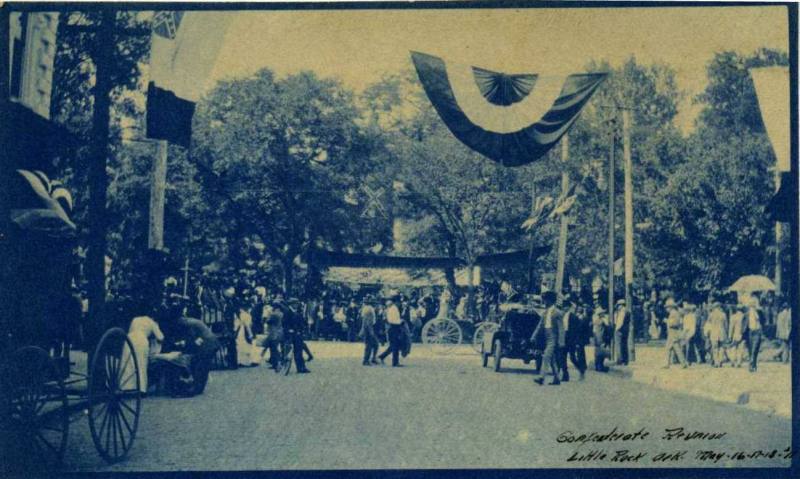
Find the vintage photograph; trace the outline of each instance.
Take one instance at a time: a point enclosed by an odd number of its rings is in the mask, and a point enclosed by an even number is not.
[[[797,5],[517,3],[221,4],[3,3],[0,13],[0,148],[0,477],[25,477],[83,473],[206,471],[396,471],[545,469],[585,478],[608,468],[747,468],[753,475],[790,478],[797,445],[792,443],[792,349],[798,289]]]

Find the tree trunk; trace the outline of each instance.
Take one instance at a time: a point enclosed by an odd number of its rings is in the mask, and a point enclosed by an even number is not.
[[[448,286],[453,293],[457,292],[456,291],[455,268],[445,268],[445,276]],[[456,257],[456,247],[455,242],[451,240],[448,244],[447,248],[449,257],[455,259]]]
[[[467,265],[468,271],[468,276],[467,295],[465,311],[467,318],[476,318],[475,302],[474,271],[475,264],[471,263]]]
[[[282,258],[283,272],[283,289],[285,297],[288,298],[292,293],[293,287],[294,271],[293,256],[288,254]]]

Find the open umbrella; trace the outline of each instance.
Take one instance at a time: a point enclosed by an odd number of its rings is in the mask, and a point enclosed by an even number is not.
[[[774,291],[776,288],[773,282],[765,276],[761,275],[746,275],[739,278],[728,290],[732,292],[743,293],[750,293],[758,291]]]

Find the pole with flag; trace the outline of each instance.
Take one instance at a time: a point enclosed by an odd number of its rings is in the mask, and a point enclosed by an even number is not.
[[[188,148],[190,144],[192,120],[196,104],[205,90],[207,79],[212,71],[233,14],[229,12],[161,11],[154,14],[152,26],[150,72],[147,96],[147,136]]]
[[[216,58],[223,43],[226,30],[231,20],[231,14],[227,12],[201,12],[161,11],[155,13],[152,22],[150,66],[150,78],[147,95],[147,137],[159,140],[152,170],[149,231],[149,248],[160,250],[164,248],[164,212],[168,151],[169,143],[190,148],[192,120],[196,104],[205,89],[205,83],[214,66]]]

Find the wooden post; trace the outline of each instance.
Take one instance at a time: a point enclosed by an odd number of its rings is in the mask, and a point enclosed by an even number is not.
[[[158,140],[158,150],[154,160],[151,179],[149,226],[148,248],[162,250],[164,247],[164,212],[167,162],[168,150],[168,142],[164,140]]]
[[[775,255],[775,268],[774,279],[776,295],[782,294],[782,272],[781,249],[780,245],[782,238],[782,223],[776,220],[775,225],[775,240],[776,244]],[[776,168],[775,175],[775,189],[776,193],[780,189],[781,183],[781,171]]]
[[[113,63],[115,10],[106,9],[102,11],[101,21],[96,35],[95,46],[96,56],[93,60],[95,67],[94,103],[92,121],[92,136],[90,162],[88,170],[89,190],[89,202],[88,209],[89,231],[87,259],[87,270],[89,310],[89,317],[95,332],[102,331],[104,325],[102,321],[102,313],[104,309],[106,292],[105,283],[105,264],[107,220],[106,208],[108,180],[106,170],[109,147],[110,92],[112,88],[110,70]]]
[[[528,286],[527,293],[533,293],[534,289],[533,255],[534,249],[534,236],[532,231],[529,236],[531,236],[530,241],[528,263]],[[531,207],[531,214],[535,213],[536,194],[536,190],[535,183],[532,181],[530,185]]]
[[[624,174],[625,234],[624,240],[625,294],[625,301],[630,320],[627,343],[630,361],[635,360],[634,341],[635,331],[633,317],[633,302],[632,293],[634,262],[633,202],[632,165],[630,134],[630,109],[622,109],[622,116]]]
[[[183,289],[183,297],[184,299],[188,298],[188,291],[189,269],[189,258],[187,253],[187,256],[185,260],[185,264],[183,270],[184,274]]]
[[[566,214],[562,214],[560,220],[560,225],[557,266],[555,283],[554,288],[555,292],[560,296],[563,290],[563,285],[565,265],[566,247],[568,228],[568,223]],[[566,170],[566,165],[568,161],[569,153],[569,148],[568,135],[563,135],[561,142],[562,149],[561,154],[562,164],[564,168],[561,179],[562,193],[566,193],[569,187],[569,176]]]
[[[612,329],[614,326],[614,274],[615,252],[614,244],[615,210],[614,206],[615,194],[615,180],[614,176],[615,168],[615,154],[616,124],[612,118],[611,126],[609,164],[608,190],[609,192],[608,201],[608,219],[609,223],[608,232],[608,282],[607,286],[608,290],[608,316]],[[614,355],[614,335],[612,335],[612,342],[611,346],[612,356],[612,361],[617,359]]]

